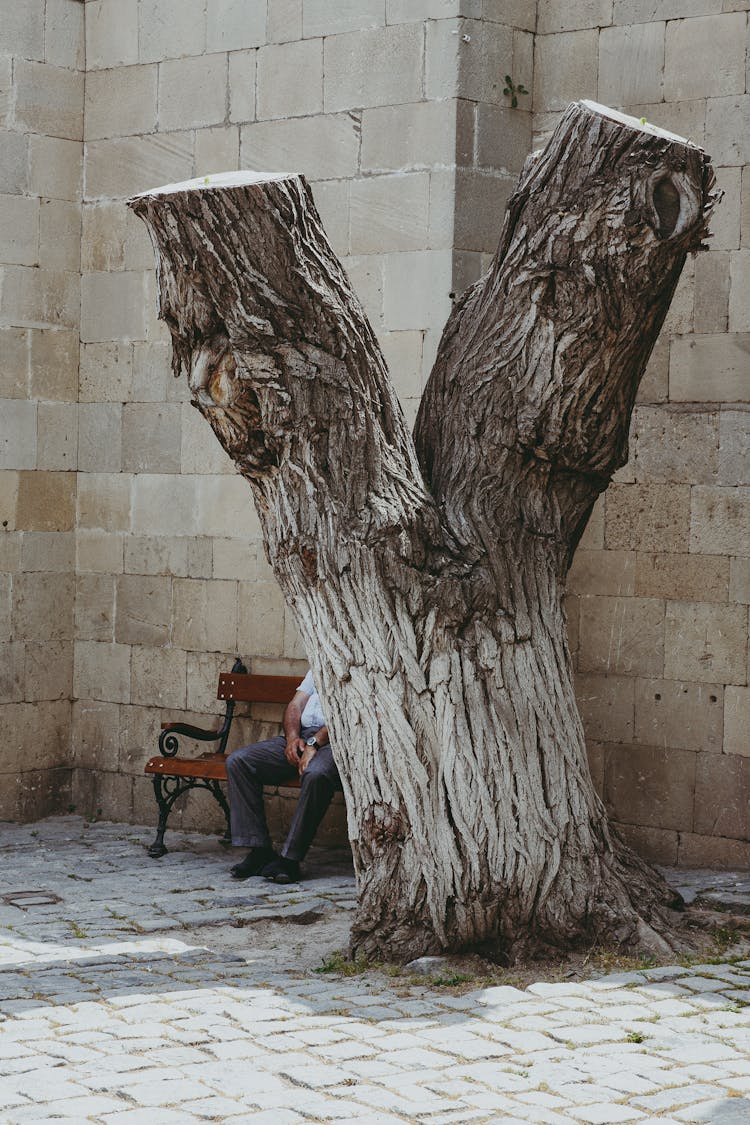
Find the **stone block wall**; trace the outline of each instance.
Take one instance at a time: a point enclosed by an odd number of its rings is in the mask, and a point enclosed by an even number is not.
[[[651,3],[644,0],[550,1],[539,5],[535,53],[534,113],[537,142],[551,129],[571,96],[593,98],[693,139],[711,154],[725,197],[715,213],[710,250],[689,260],[638,398],[630,435],[630,460],[598,504],[575,559],[570,578],[569,614],[579,682],[579,699],[589,740],[594,774],[611,813],[643,854],[662,863],[750,864],[750,698],[748,683],[748,606],[750,599],[750,383],[748,290],[750,253],[750,90],[747,85],[749,3],[732,0]]]
[[[67,808],[70,798],[70,728],[74,633],[78,341],[80,294],[80,195],[83,117],[84,9],[79,0],[28,0],[18,5],[4,0],[0,7],[0,418],[0,721],[4,733],[0,762],[0,819],[16,816],[27,818]]]

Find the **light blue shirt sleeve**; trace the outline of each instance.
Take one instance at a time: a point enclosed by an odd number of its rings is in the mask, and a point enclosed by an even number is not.
[[[311,696],[315,693],[315,689],[313,681],[312,672],[308,671],[302,682],[298,686],[297,690]]]

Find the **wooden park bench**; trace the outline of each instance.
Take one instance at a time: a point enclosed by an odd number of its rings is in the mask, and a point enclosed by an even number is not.
[[[225,842],[231,839],[229,806],[222,785],[226,780],[226,753],[236,702],[286,705],[292,698],[300,682],[300,676],[250,674],[241,660],[237,658],[230,673],[220,673],[216,699],[226,701],[225,715],[219,730],[209,730],[181,722],[163,723],[158,742],[160,753],[146,762],[145,773],[152,776],[155,795],[159,812],[158,827],[154,841],[148,849],[149,857],[159,858],[167,852],[164,841],[168,818],[175,803],[181,795],[195,788],[203,788],[211,793],[223,811],[226,821]],[[180,737],[202,742],[217,743],[216,749],[196,756],[185,756],[180,753]],[[283,783],[286,787],[300,787],[298,778]]]

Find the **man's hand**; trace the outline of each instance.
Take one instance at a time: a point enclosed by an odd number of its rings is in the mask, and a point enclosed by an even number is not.
[[[300,737],[287,738],[285,750],[285,758],[291,767],[298,769],[306,751],[314,748],[307,747],[304,740]]]
[[[316,753],[316,747],[304,745],[304,751],[298,762],[298,772],[301,777]]]

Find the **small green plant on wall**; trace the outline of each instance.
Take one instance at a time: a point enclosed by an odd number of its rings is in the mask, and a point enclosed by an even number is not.
[[[505,75],[505,87],[502,94],[511,97],[511,107],[515,109],[518,108],[518,99],[519,95],[528,95],[529,92],[525,86],[520,83],[517,86],[510,75]]]

